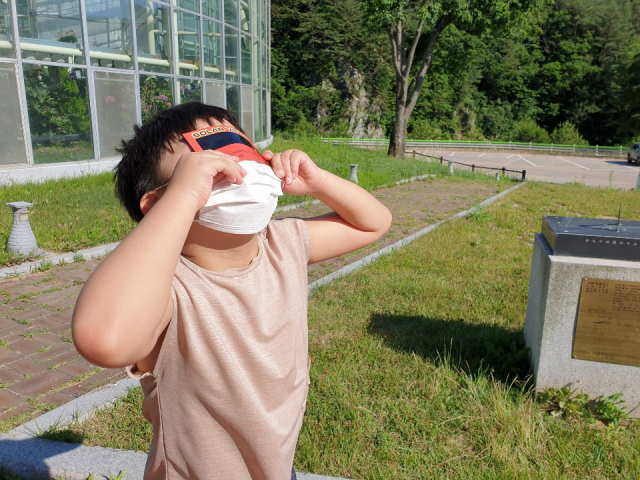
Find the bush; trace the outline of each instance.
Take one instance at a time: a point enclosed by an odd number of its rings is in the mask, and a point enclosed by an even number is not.
[[[408,138],[410,139],[421,140],[442,139],[442,132],[440,128],[435,127],[427,120],[423,119],[419,119],[411,123],[409,127]]]
[[[570,121],[565,121],[556,127],[551,134],[551,140],[553,144],[574,145],[588,145],[588,141],[583,138],[575,126]]]
[[[512,135],[512,139],[517,142],[546,143],[550,143],[551,139],[547,131],[541,127],[531,118],[527,118],[516,123]]]
[[[294,138],[307,138],[314,137],[318,136],[318,131],[315,125],[314,125],[303,118],[296,123],[291,130],[291,136]]]
[[[341,118],[331,124],[331,136],[335,138],[346,138],[350,137],[350,123],[345,119]]]

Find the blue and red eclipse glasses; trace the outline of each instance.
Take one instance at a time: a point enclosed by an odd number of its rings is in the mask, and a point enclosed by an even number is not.
[[[262,157],[254,145],[248,137],[234,127],[225,125],[214,125],[206,128],[196,130],[183,134],[183,136],[193,151],[216,150],[226,154],[238,157],[239,161],[251,160],[270,166],[269,162]]]

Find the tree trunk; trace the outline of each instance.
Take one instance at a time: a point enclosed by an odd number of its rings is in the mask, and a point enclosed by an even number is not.
[[[392,48],[392,56],[396,77],[396,107],[394,125],[389,144],[388,156],[396,158],[403,158],[405,153],[408,121],[410,116],[414,109],[425,77],[431,62],[433,49],[440,35],[452,21],[452,17],[444,13],[435,23],[430,33],[428,42],[422,57],[418,60],[419,70],[414,78],[411,78],[411,72],[418,43],[422,34],[425,18],[420,18],[411,46],[407,45],[405,25],[401,20],[391,25],[388,32]]]
[[[396,112],[393,129],[391,135],[389,145],[388,156],[396,158],[403,158],[405,153],[406,147],[407,128],[409,115],[406,109],[400,105],[396,105]]]

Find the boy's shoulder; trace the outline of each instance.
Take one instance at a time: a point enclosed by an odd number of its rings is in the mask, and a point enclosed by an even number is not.
[[[306,259],[308,259],[310,248],[310,236],[308,228],[305,221],[299,218],[282,218],[271,220],[267,226],[263,233],[266,241],[271,249],[293,249],[304,254]]]

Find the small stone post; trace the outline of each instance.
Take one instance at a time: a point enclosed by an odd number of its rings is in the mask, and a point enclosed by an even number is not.
[[[358,184],[357,170],[358,164],[350,164],[351,171],[350,172],[349,180],[357,184]]]
[[[636,190],[640,190],[640,173],[639,173],[636,184]]]
[[[500,173],[498,172],[496,172],[495,177],[496,181],[500,181]]]
[[[452,176],[454,173],[453,161],[449,160],[448,162],[449,172]]]
[[[13,218],[12,227],[8,241],[7,248],[9,253],[19,255],[39,254],[37,243],[29,222],[29,209],[34,204],[26,202],[13,202],[6,205],[13,210]]]

